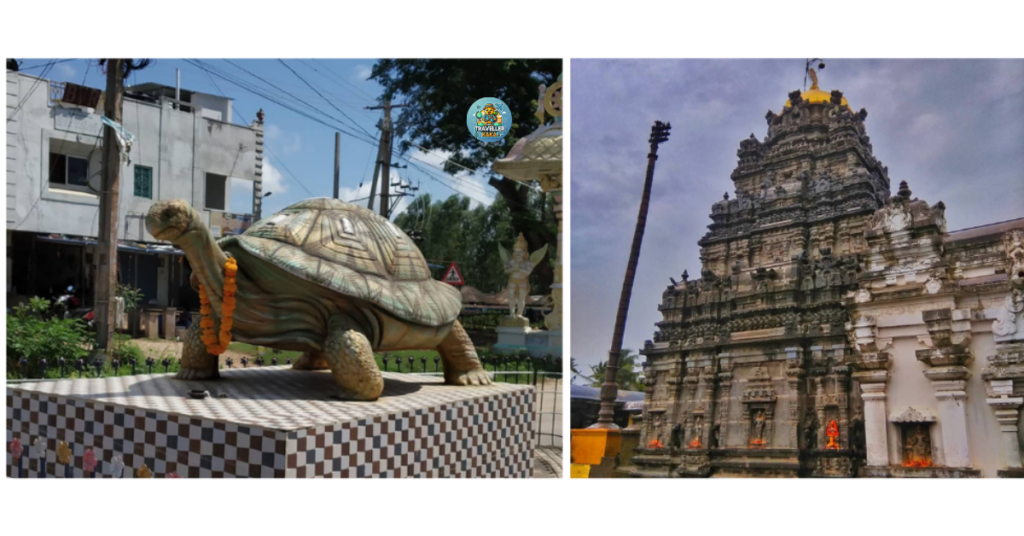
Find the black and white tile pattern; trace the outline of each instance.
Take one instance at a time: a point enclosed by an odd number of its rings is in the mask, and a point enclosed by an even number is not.
[[[215,382],[180,382],[165,374],[99,379],[48,381],[7,386],[7,476],[16,478],[19,472],[9,447],[16,437],[25,446],[21,462],[24,477],[41,477],[40,450],[45,450],[47,478],[68,474],[56,455],[58,443],[65,440],[72,450],[71,477],[84,477],[82,455],[90,448],[100,463],[96,476],[111,477],[113,456],[119,456],[125,464],[124,477],[133,477],[144,463],[157,478],[172,473],[191,478],[244,477],[528,477],[532,473],[534,402],[533,387],[499,384],[483,387],[447,387],[436,377],[385,372],[385,393],[377,402],[349,402],[332,398],[336,391],[329,373],[290,370],[284,367],[223,371],[223,380]],[[209,390],[211,397],[198,401],[185,396],[190,389]],[[31,447],[36,438],[45,438],[45,449]]]

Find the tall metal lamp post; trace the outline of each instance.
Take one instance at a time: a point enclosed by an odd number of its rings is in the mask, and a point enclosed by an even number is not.
[[[608,356],[605,379],[601,389],[601,404],[597,422],[589,428],[596,429],[618,429],[613,421],[614,413],[614,404],[618,393],[617,377],[622,348],[622,343],[635,274],[646,224],[658,146],[669,139],[670,123],[655,121],[649,138],[650,146],[646,176],[629,258],[622,286],[610,350]]]

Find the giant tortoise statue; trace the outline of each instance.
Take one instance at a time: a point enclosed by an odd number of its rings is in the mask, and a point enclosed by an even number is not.
[[[445,382],[454,385],[480,385],[492,383],[478,358],[471,340],[457,319],[462,304],[458,290],[431,277],[426,261],[412,240],[391,222],[362,207],[329,198],[315,198],[296,203],[256,223],[240,235],[215,239],[199,213],[181,199],[154,203],[146,217],[147,230],[156,238],[169,241],[184,251],[193,269],[191,284],[198,291],[200,283],[209,299],[214,321],[219,330],[224,299],[225,265],[229,256],[237,263],[235,303],[231,333],[234,340],[277,349],[304,352],[292,367],[298,369],[330,369],[343,397],[358,400],[376,400],[383,391],[383,379],[372,352],[414,349],[436,349],[442,358]],[[219,378],[218,356],[210,354],[202,338],[200,323],[192,324],[185,338],[178,378],[191,380]]]

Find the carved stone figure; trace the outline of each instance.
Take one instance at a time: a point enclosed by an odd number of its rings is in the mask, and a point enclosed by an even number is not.
[[[507,288],[509,303],[509,317],[524,318],[525,304],[530,289],[529,284],[529,276],[538,264],[544,259],[547,249],[547,244],[531,254],[527,250],[527,243],[524,235],[520,232],[511,254],[499,244],[499,253],[506,272],[509,277]]]
[[[753,420],[753,424],[751,434],[751,445],[756,446],[762,446],[766,444],[765,433],[766,420],[767,420],[764,410],[758,410]]]
[[[818,444],[818,421],[816,412],[812,411],[808,411],[806,424],[804,430],[804,448],[809,449],[817,448]]]
[[[224,309],[225,265],[230,256],[237,262],[235,305],[231,333],[234,340],[284,350],[300,350],[306,353],[293,366],[302,369],[330,369],[344,397],[372,401],[380,396],[384,383],[373,354],[374,350],[436,349],[442,358],[446,384],[479,385],[492,383],[480,363],[471,340],[457,319],[461,306],[460,294],[453,287],[433,279],[421,252],[404,232],[387,220],[362,207],[328,198],[315,198],[296,203],[250,227],[244,234],[215,240],[199,213],[181,199],[154,203],[146,216],[146,228],[155,238],[168,241],[183,250],[193,269],[192,286],[208,294],[215,330],[219,331]],[[189,380],[218,378],[218,356],[208,353],[198,321],[188,328],[177,378]]]
[[[676,449],[681,448],[683,441],[683,429],[681,424],[677,423],[671,429],[670,441],[669,446]]]

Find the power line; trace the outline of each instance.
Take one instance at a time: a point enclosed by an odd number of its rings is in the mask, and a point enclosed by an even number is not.
[[[354,123],[356,127],[367,135],[372,137],[371,133],[367,131],[341,109],[336,106],[311,84],[297,72],[288,65],[281,59],[278,61],[283,65],[298,78],[308,86],[333,108]]]
[[[264,149],[273,156],[276,161],[282,165],[282,166],[303,189],[312,196],[315,196],[293,172],[284,164],[283,160],[274,153],[266,143],[264,145]],[[227,98],[225,93],[221,89],[218,84],[214,81],[209,72],[203,69],[204,72],[210,80],[221,96]],[[241,109],[238,109],[239,112],[246,116],[249,114],[244,114]]]
[[[376,146],[377,140],[372,138],[368,139],[358,134],[336,125],[332,125],[318,118],[285,103],[266,92],[254,87],[243,81],[221,72],[213,66],[209,66],[200,60],[191,60],[185,59],[184,61],[203,70],[208,76],[212,74],[233,84],[244,90],[266,99],[304,117],[329,128],[340,131],[345,134],[372,146]],[[469,197],[481,203],[490,202],[492,198],[483,201],[444,182],[425,169],[417,165],[407,157],[402,155],[392,148],[392,155],[408,162],[415,168],[426,174],[429,178],[444,185],[455,192]],[[335,118],[313,106],[302,101],[304,105],[318,112],[325,117],[342,125],[346,126]],[[444,179],[450,181],[455,182],[454,178],[445,172]],[[293,99],[302,100],[288,93]],[[283,163],[279,158],[279,162]]]
[[[10,122],[16,114],[17,114],[27,101],[33,94],[40,82],[42,82],[56,63],[56,61],[52,61],[45,65],[44,69],[37,78],[31,87],[27,95],[22,99],[21,99],[16,107],[7,118],[6,122]]]
[[[331,69],[325,64],[321,62],[317,59],[313,59],[313,61],[322,65],[324,69],[332,73],[333,75],[339,77],[335,79],[335,80],[348,85],[371,100],[375,100],[376,98],[356,86],[350,82],[344,79],[344,77],[338,73],[335,72]]]
[[[38,66],[26,67],[18,67],[16,72],[21,73],[34,69],[39,69],[40,67],[53,66],[65,63],[65,61],[73,61],[79,58],[76,57],[70,57],[66,59],[59,59],[51,61],[49,64],[39,64]],[[12,73],[15,71],[8,70],[7,73]]]

